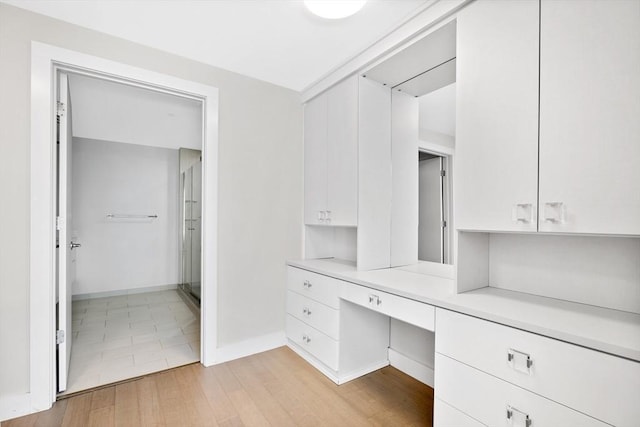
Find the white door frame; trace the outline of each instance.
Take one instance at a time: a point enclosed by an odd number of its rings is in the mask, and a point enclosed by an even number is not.
[[[30,228],[30,305],[29,309],[30,329],[30,388],[29,399],[32,412],[48,409],[56,399],[55,382],[55,227],[54,223],[55,211],[55,102],[56,90],[55,73],[60,69],[97,74],[103,78],[124,81],[131,84],[201,100],[203,104],[203,138],[202,259],[207,261],[202,263],[201,340],[201,363],[206,366],[216,363],[217,349],[217,236],[218,89],[214,87],[37,42],[31,42],[31,99]]]

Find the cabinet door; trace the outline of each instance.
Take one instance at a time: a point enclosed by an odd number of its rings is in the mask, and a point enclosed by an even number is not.
[[[357,76],[352,76],[328,91],[327,166],[327,198],[328,224],[332,225],[353,226],[357,225],[358,175],[357,163],[358,149],[358,83]]]
[[[304,111],[304,215],[306,224],[320,224],[324,223],[319,213],[326,210],[327,202],[327,94],[322,94],[306,103]]]
[[[543,0],[541,4],[540,135],[540,231],[609,234],[640,235],[640,2],[636,0],[593,1]]]
[[[456,143],[454,189],[455,220],[458,229],[490,231],[536,231],[538,124],[539,4],[537,0],[506,1],[476,1],[460,12],[457,21],[457,92]]]

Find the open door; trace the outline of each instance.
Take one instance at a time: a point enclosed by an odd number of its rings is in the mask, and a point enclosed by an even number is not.
[[[71,304],[72,284],[75,277],[75,264],[74,249],[80,245],[72,241],[71,180],[71,160],[72,146],[71,109],[67,74],[60,73],[58,77],[57,131],[57,216],[56,220],[57,236],[57,328],[56,334],[58,373],[58,392],[64,391],[67,387],[67,383],[72,341],[72,308]]]

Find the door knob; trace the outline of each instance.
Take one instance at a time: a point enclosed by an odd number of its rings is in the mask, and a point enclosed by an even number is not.
[[[78,243],[71,241],[70,244],[70,249],[73,250],[75,248],[81,247],[81,245],[82,244]]]

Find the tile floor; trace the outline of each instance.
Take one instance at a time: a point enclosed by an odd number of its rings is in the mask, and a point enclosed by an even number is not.
[[[72,328],[73,341],[68,386],[64,394],[71,393],[122,380],[198,361],[200,352],[200,320],[183,301],[176,290],[164,291],[73,301]]]

